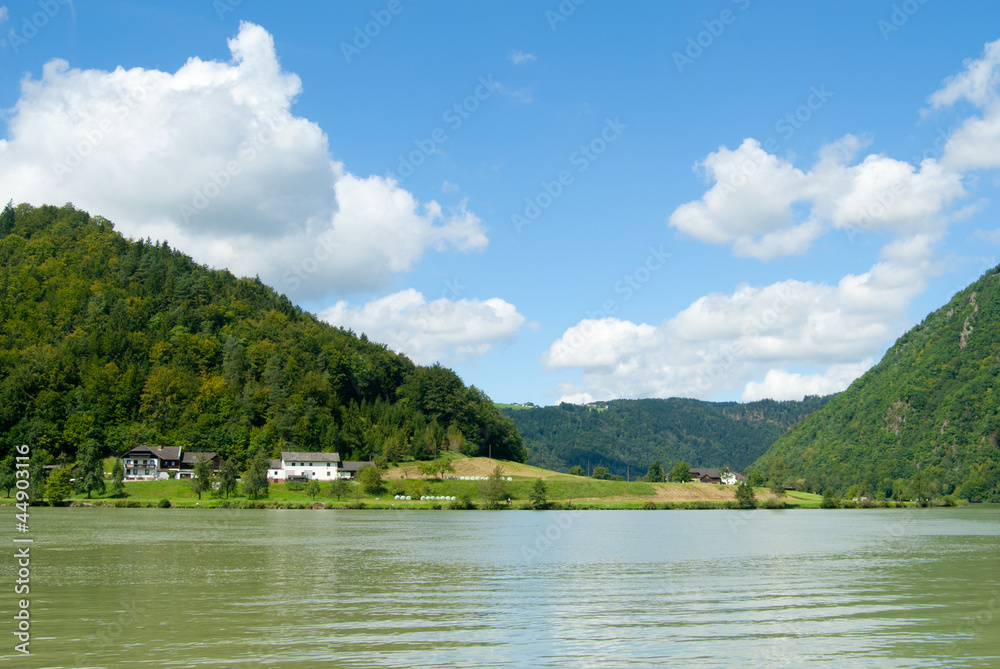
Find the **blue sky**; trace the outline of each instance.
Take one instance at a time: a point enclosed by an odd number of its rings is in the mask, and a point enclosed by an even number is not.
[[[995,206],[1000,150],[1000,8],[993,3],[893,2],[765,3],[755,0],[673,3],[383,1],[278,5],[251,0],[183,1],[161,4],[0,0],[0,133],[0,197],[34,204],[71,202],[110,219],[126,235],[166,239],[201,262],[261,278],[322,318],[367,334],[427,365],[439,359],[499,401],[576,402],[624,397],[789,398],[841,390],[879,358],[895,338],[999,261]]]

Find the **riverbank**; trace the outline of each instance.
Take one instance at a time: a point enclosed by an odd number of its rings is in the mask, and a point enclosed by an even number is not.
[[[419,471],[420,463],[411,462],[391,467],[384,473],[382,489],[374,494],[365,493],[359,484],[353,481],[338,492],[331,482],[321,482],[318,494],[310,495],[302,483],[271,484],[266,499],[250,499],[240,494],[227,498],[204,492],[200,499],[191,489],[189,480],[125,481],[125,497],[113,498],[106,494],[91,496],[72,494],[63,504],[69,506],[227,508],[336,509],[397,509],[428,510],[455,508],[485,508],[484,480],[499,464],[504,476],[502,503],[504,509],[531,509],[531,490],[540,478],[544,483],[548,509],[630,509],[634,510],[681,509],[736,509],[735,486],[693,482],[677,483],[601,480],[542,469],[524,464],[451,455],[451,470],[439,476],[424,476]],[[779,499],[769,489],[754,488],[758,508],[820,508],[821,496],[790,490]],[[896,506],[896,502],[848,501],[844,505],[871,508]],[[0,504],[13,504],[15,499],[0,498]]]

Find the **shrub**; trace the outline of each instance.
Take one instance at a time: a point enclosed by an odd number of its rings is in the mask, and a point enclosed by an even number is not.
[[[161,498],[157,504],[158,508],[170,508],[171,506],[169,499],[165,498]]]
[[[647,501],[642,505],[641,509],[646,510],[656,510],[659,508],[655,502],[651,501]]]

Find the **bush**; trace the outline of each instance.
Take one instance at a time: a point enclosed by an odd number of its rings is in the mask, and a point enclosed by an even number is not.
[[[656,510],[659,508],[656,503],[651,501],[647,501],[642,505],[641,509],[646,510]]]
[[[161,498],[157,504],[158,508],[170,508],[171,506],[169,499],[165,498]]]

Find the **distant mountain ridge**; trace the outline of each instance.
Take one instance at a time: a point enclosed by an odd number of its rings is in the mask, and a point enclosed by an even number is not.
[[[824,405],[828,398],[809,397],[801,402],[765,400],[750,403],[712,402],[678,398],[662,399],[620,400],[597,403],[594,407],[565,404],[547,407],[502,407],[504,414],[512,419],[522,436],[529,455],[529,464],[565,471],[573,465],[606,467],[614,474],[644,474],[651,461],[658,460],[665,469],[682,460],[693,466],[720,467],[727,465],[740,472],[746,469],[782,434],[809,413]]]
[[[782,437],[757,462],[767,476],[778,480],[801,479],[815,492],[831,488],[842,494],[854,485],[862,495],[885,497],[901,491],[912,497],[953,494],[975,501],[1000,501],[1000,453],[997,443],[1000,432],[1000,287],[1000,268],[994,268],[898,339],[876,366]]]

